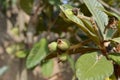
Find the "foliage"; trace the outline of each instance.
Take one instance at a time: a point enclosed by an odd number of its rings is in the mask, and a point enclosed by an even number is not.
[[[43,38],[44,39],[42,39],[37,43],[34,45],[30,53],[27,58],[26,63],[27,68],[31,68],[35,66],[39,63],[44,59],[48,52],[47,44],[47,40]]]
[[[32,10],[33,4],[33,0],[20,0],[20,5],[23,10],[27,13],[30,14]]]
[[[116,62],[118,64],[120,64],[120,54],[118,53],[110,53],[109,56],[109,58]]]
[[[76,68],[76,74],[79,80],[94,80],[92,79],[99,80],[103,80],[107,77],[111,75],[113,72],[113,66],[111,62],[107,60],[104,56],[100,57],[99,58],[98,54],[95,52],[91,53],[87,53],[84,55],[80,56],[80,57],[77,61],[75,66]]]
[[[73,13],[74,8],[69,7],[71,6],[65,5],[61,6],[61,9],[67,18],[77,24],[78,24],[78,27],[80,24],[80,29],[84,31],[91,39],[92,37],[92,42],[93,40],[95,44],[96,43],[98,47],[104,56],[106,56],[107,59],[108,57],[107,58],[108,51],[107,53],[106,47],[107,47],[111,44],[105,45],[104,46],[104,41],[107,40],[106,35],[108,34],[108,30],[107,33],[104,33],[105,27],[105,23],[107,27],[109,23],[110,24],[109,22],[108,24],[108,18],[107,14],[100,10],[99,8],[103,8],[103,7],[100,3],[95,0],[93,1],[95,5],[94,6],[92,2],[88,0],[84,0],[85,3],[88,8],[92,14],[94,18],[93,21],[94,24],[91,26],[90,25],[83,29],[84,24],[81,22],[83,21],[79,22],[77,21],[80,21],[82,19],[86,19],[90,21],[91,23],[91,19],[89,19],[89,18],[78,13],[77,15]],[[87,54],[86,54],[80,57],[76,63],[76,74],[79,80],[83,79],[84,80],[94,80],[92,79],[98,80],[102,80],[109,76],[113,73],[113,70],[112,63],[107,61],[105,58],[105,57],[99,59],[100,55],[99,57],[97,57],[98,56],[94,54],[96,53],[91,54],[89,53]],[[112,39],[112,35],[111,36],[109,35],[110,38],[108,39],[111,39],[110,41],[118,42],[119,44],[120,40],[119,42],[119,37],[117,38]],[[110,54],[110,59],[111,57],[114,61],[119,62],[118,58],[111,55]],[[89,33],[93,33],[91,32],[93,31],[95,36],[97,37],[95,38],[91,35],[89,35]],[[93,28],[93,30],[90,29],[87,29],[89,26],[92,28]],[[103,65],[105,70],[102,70],[103,68],[102,69]],[[96,57],[98,58],[98,61],[97,63]],[[94,23],[94,19],[95,21],[97,23]],[[94,29],[95,26],[95,28],[99,28],[98,29]],[[88,33],[87,30],[90,32]],[[74,17],[74,18],[71,17],[75,16]],[[112,31],[115,32],[115,31],[116,30]],[[103,44],[101,43],[102,41],[103,43]],[[79,17],[82,16],[84,17]],[[114,16],[113,14],[112,16]],[[104,21],[103,19],[104,17]],[[115,54],[117,54],[116,52]],[[97,9],[99,10],[96,10]],[[95,40],[96,39],[98,40]],[[100,46],[102,47],[99,47]],[[104,60],[106,61],[103,61]],[[106,63],[103,63],[104,62]]]
[[[54,69],[54,63],[53,58],[57,58],[59,64],[59,62],[64,63],[69,63],[70,67],[74,74],[73,75],[73,79],[76,78],[79,80],[114,80],[114,78],[112,78],[113,74],[115,78],[119,78],[116,71],[115,66],[120,66],[120,15],[112,8],[107,9],[104,4],[100,2],[102,0],[65,0],[51,0],[19,0],[19,2],[16,1],[18,0],[10,0],[10,2],[0,0],[0,11],[3,10],[8,10],[7,15],[8,19],[10,19],[14,26],[8,30],[4,30],[8,32],[9,32],[13,39],[14,43],[10,43],[10,45],[5,48],[5,51],[10,55],[15,56],[15,58],[19,58],[21,60],[25,60],[26,64],[25,64],[27,69],[31,69],[32,71],[38,65],[41,69],[43,76],[48,78],[51,77]],[[113,5],[119,2],[119,0],[113,1],[115,0],[109,0],[111,1],[103,0],[113,7],[115,6],[116,8],[120,7]],[[8,12],[11,10],[9,9],[14,9],[14,6],[19,8],[12,10],[11,11],[9,16]],[[4,73],[7,69],[6,69],[0,74]],[[15,1],[18,5],[15,6]],[[18,13],[16,13],[16,10],[18,10]],[[11,19],[11,18],[15,17],[15,19]],[[79,57],[73,57],[77,55]],[[67,4],[62,4],[64,3],[69,3]],[[1,11],[0,13],[0,18],[1,16]]]
[[[93,80],[93,79],[97,80],[101,80],[105,79],[113,74],[113,67],[112,63],[108,60],[106,59],[110,58],[111,59],[116,62],[119,62],[119,58],[112,56],[114,55],[109,55],[109,58],[108,55],[107,54],[109,53],[107,49],[108,46],[108,45],[113,44],[115,44],[117,41],[119,44],[119,35],[117,38],[113,38],[112,40],[113,35],[117,33],[111,34],[108,30],[107,33],[104,33],[104,31],[106,28],[106,26],[110,26],[107,24],[111,24],[108,22],[108,18],[109,14],[112,16],[114,17],[114,16],[119,19],[120,18],[116,15],[118,14],[108,13],[104,8],[99,2],[95,0],[92,2],[89,0],[84,0],[85,5],[89,8],[88,9],[91,13],[93,17],[88,17],[80,13],[78,9],[74,8],[71,6],[66,4],[60,6],[61,11],[60,16],[67,22],[72,23],[72,22],[76,24],[76,26],[82,30],[85,34],[86,35],[90,38],[90,42],[94,42],[94,46],[95,44],[97,47],[97,49],[88,51],[92,53],[86,53],[78,58],[78,59],[75,63],[75,68],[77,69],[74,69],[73,64],[73,62],[71,65],[73,69],[74,71],[75,70],[77,78],[80,80]],[[55,53],[61,61],[66,61],[67,59],[70,60],[68,57],[62,55],[67,54],[71,54],[70,51],[71,50],[75,48],[76,48],[73,54],[75,54],[80,47],[82,47],[86,50],[87,50],[84,44],[81,46],[78,44],[77,48],[75,47],[76,45],[71,46],[71,47],[64,50],[64,52],[61,51],[61,48],[64,49],[64,46],[66,46],[66,42],[64,45],[63,43],[60,49],[59,45],[59,38],[56,44],[55,45],[55,49],[47,56],[51,56],[55,55],[52,53]],[[47,55],[40,54],[36,56],[39,57],[39,59],[34,57],[36,59],[34,60],[32,59],[33,57],[33,55],[31,59],[29,59],[32,56],[28,56],[27,63],[28,68],[31,68],[38,64],[38,62],[40,62],[45,59],[49,59],[49,57],[45,58]],[[36,54],[33,52],[37,52],[40,53],[43,47],[41,45],[37,43],[35,47],[33,47],[30,54]],[[46,72],[43,70],[47,69],[47,66],[51,66],[50,64],[46,64],[45,62],[45,66],[42,66],[43,72],[43,74],[46,74],[46,77],[50,72]],[[111,43],[106,46],[105,44],[104,46],[104,41],[105,41],[107,40]],[[96,53],[98,52],[92,52],[94,51],[102,51],[98,53],[104,56],[101,57],[101,56]],[[87,48],[92,48],[94,49],[96,47],[89,46],[88,44]],[[50,43],[49,48],[52,48],[51,44]],[[39,49],[36,47],[40,47],[41,49],[37,50]],[[111,31],[114,32],[115,32],[115,30]],[[32,67],[31,65],[30,63],[32,63]],[[101,67],[105,66],[104,67],[104,68]],[[94,1],[94,6],[93,4]],[[34,61],[29,61],[32,60]],[[45,49],[44,51],[46,51]],[[117,54],[116,52],[115,54]],[[43,55],[44,57],[42,57]],[[40,58],[41,56],[42,58]],[[61,44],[61,41],[60,42]],[[43,45],[43,42],[42,43]]]
[[[51,76],[51,73],[52,75],[54,65],[53,64],[53,60],[50,60],[46,62],[41,65],[41,71],[42,69],[41,73],[42,72],[44,76],[49,76],[47,77]]]
[[[101,36],[103,38],[105,38],[104,29],[105,29],[105,25],[109,24],[108,23],[108,17],[103,11],[99,10],[99,8],[104,10],[104,8],[98,1],[94,0],[93,1],[92,3],[91,0],[84,0],[85,3],[88,8],[92,14],[94,19],[95,19],[96,22],[98,26],[98,29],[101,29],[99,31],[101,32],[99,32]],[[104,18],[104,19],[103,20],[103,18]],[[101,35],[101,34],[102,34],[103,35]]]

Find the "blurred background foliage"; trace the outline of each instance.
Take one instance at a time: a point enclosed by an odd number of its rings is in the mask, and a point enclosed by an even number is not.
[[[58,63],[56,58],[50,61],[46,62],[45,61],[45,65],[39,66],[39,65],[32,69],[26,69],[26,58],[34,44],[43,38],[45,38],[48,42],[48,43],[56,40],[59,38],[65,38],[69,40],[73,44],[77,43],[87,38],[87,36],[72,23],[63,20],[60,16],[60,10],[59,5],[64,4],[69,4],[80,9],[81,13],[82,13],[87,16],[91,16],[90,12],[89,11],[85,5],[82,0],[0,0],[0,80],[71,80],[72,76],[74,72],[72,70],[70,65],[71,64],[75,64],[70,60],[70,63]],[[118,11],[120,11],[120,0],[104,0],[105,4],[110,6]],[[107,10],[111,11],[111,9],[110,8],[105,6]],[[73,55],[74,59],[76,59],[78,55]],[[48,68],[47,64],[48,65],[50,66]],[[78,37],[81,36],[83,37]],[[40,44],[42,47],[41,43]]]

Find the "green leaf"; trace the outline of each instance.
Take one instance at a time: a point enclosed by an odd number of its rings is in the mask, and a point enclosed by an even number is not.
[[[94,28],[93,30],[93,26],[90,21],[83,19],[81,19],[85,26],[87,26],[87,27],[91,32],[95,33]]]
[[[104,37],[104,33],[105,25],[109,24],[108,23],[108,16],[104,13],[106,12],[101,11],[100,9],[104,10],[104,7],[96,0],[91,0],[93,1],[89,0],[83,0],[86,5],[87,6],[89,10],[92,14],[94,18],[97,23],[97,25],[98,25],[100,30],[100,34],[102,34],[103,39]]]
[[[108,10],[103,10],[106,14],[110,16],[115,16],[119,21],[120,19],[120,15],[119,17],[116,13],[107,11]]]
[[[17,51],[15,55],[19,58],[25,58],[27,56],[28,52],[29,51],[20,50],[18,51]]]
[[[38,63],[42,63],[41,62],[46,56],[48,52],[47,41],[45,38],[42,38],[39,42],[34,45],[27,58],[26,64],[27,68],[32,68],[38,64]]]
[[[77,24],[79,28],[85,32],[90,38],[96,42],[98,42],[98,38],[95,33],[92,32],[88,29],[90,28],[87,28],[81,20],[75,15],[74,15],[72,11],[73,7],[69,5],[65,4],[67,5],[64,5],[60,6],[61,9],[64,14],[65,14],[66,18],[67,18],[71,21]]]
[[[115,42],[120,43],[120,37],[115,38],[111,39],[111,41]]]
[[[97,52],[91,52],[93,53],[88,53],[81,56],[80,57],[77,61],[75,65],[76,70],[76,74],[78,78],[78,80],[101,80],[105,79],[105,78],[110,76],[113,72],[113,66],[111,62],[107,60],[104,56],[100,57],[99,58]]]
[[[80,27],[84,32],[93,36],[96,36],[94,34],[87,29],[83,23],[78,17],[74,15],[72,11],[73,7],[69,5],[64,5],[60,6],[61,9],[67,18],[73,22],[80,26]]]
[[[53,60],[50,60],[42,64],[41,68],[42,74],[46,77],[52,76],[50,75],[52,74],[54,65]]]
[[[120,20],[120,16],[117,14],[113,12],[108,11],[103,8],[98,8],[102,11],[103,11],[109,16],[113,17],[113,16],[117,18],[119,20]]]
[[[109,58],[116,62],[116,63],[120,65],[120,53],[111,53],[107,56],[109,56]]]
[[[33,4],[33,0],[20,0],[20,6],[26,13],[30,14],[32,11]]]

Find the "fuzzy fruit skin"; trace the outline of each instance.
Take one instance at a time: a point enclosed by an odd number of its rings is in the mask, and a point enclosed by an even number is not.
[[[48,46],[49,50],[52,52],[57,50],[57,42],[51,42]]]
[[[68,40],[64,39],[58,39],[57,41],[57,45],[58,49],[62,50],[63,51],[67,50],[70,46],[70,42]]]
[[[62,61],[66,61],[67,59],[67,55],[68,54],[64,53],[63,54],[59,56],[59,59]]]

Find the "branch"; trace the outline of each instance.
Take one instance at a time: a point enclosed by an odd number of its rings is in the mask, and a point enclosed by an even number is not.
[[[28,29],[26,35],[27,33],[27,43],[29,49],[32,45],[33,43],[33,37],[35,33],[35,27],[37,23],[38,19],[38,15],[40,14],[44,7],[45,6],[41,6],[41,2],[39,2],[37,7],[36,10],[32,10],[34,11],[33,15],[31,15],[28,26]]]
[[[97,0],[105,7],[118,14],[119,15],[120,15],[120,11],[119,11],[105,3],[105,2],[101,0]]]
[[[82,47],[85,45],[89,43],[90,42],[92,41],[89,39],[87,40],[86,40],[82,42],[72,46],[64,53],[68,53],[70,55],[80,53],[78,54],[83,54],[87,52],[96,51],[100,50],[97,48],[92,48],[86,47],[88,48]],[[57,57],[57,51],[53,52],[52,52],[48,54],[49,55],[45,57],[45,60],[51,59],[52,58]]]

